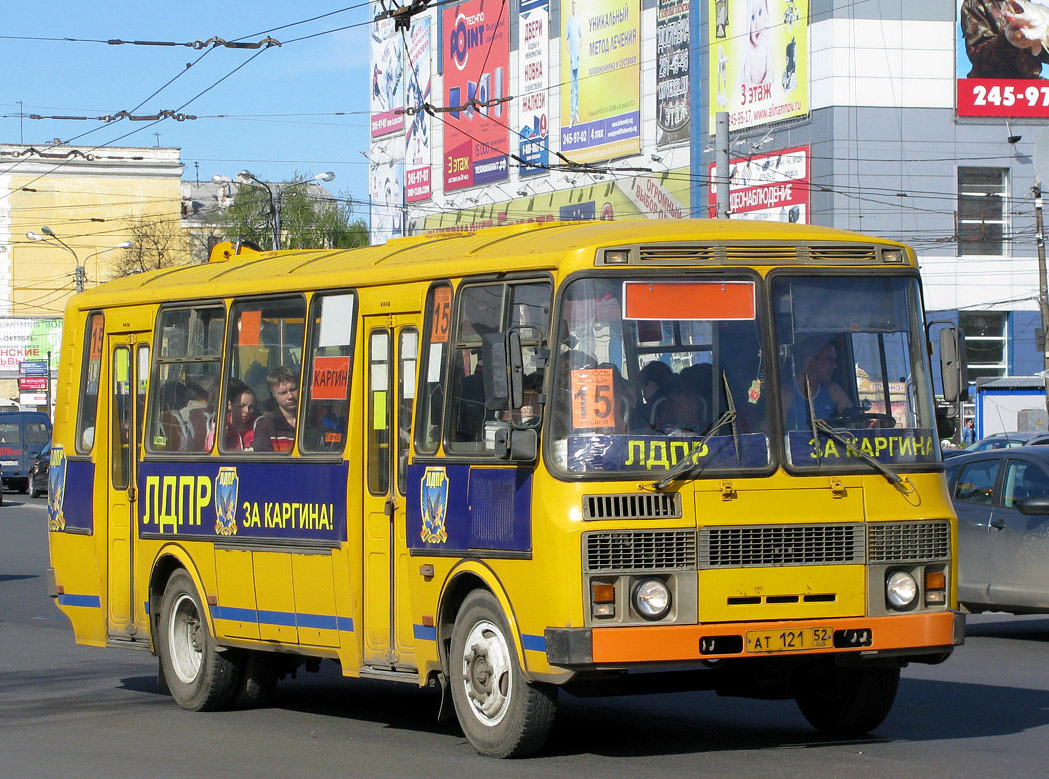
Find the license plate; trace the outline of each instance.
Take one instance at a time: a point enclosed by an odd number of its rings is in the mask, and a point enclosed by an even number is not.
[[[799,651],[833,647],[833,631],[827,627],[814,627],[783,630],[766,630],[748,631],[745,636],[747,652],[782,652]]]
[[[0,466],[4,466],[17,467],[19,462],[16,460],[0,460]]]

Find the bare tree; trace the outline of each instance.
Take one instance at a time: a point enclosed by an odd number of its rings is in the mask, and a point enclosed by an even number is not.
[[[167,216],[157,215],[129,220],[128,234],[133,243],[132,247],[121,252],[113,262],[111,268],[112,276],[116,278],[163,268],[189,264],[191,260],[187,236],[180,226],[178,219],[173,219]]]

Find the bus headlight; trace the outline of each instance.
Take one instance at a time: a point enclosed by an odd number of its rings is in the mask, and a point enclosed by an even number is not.
[[[635,588],[633,592],[633,604],[637,613],[645,619],[655,621],[663,618],[669,613],[671,605],[671,593],[666,583],[660,579],[652,578],[641,581]]]
[[[918,594],[918,586],[913,576],[909,572],[897,570],[888,577],[886,584],[886,595],[888,603],[894,608],[900,610],[907,609],[914,605]]]

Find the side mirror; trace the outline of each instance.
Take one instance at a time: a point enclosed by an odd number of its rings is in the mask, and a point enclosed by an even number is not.
[[[968,399],[968,380],[966,348],[964,331],[960,328],[954,327],[946,327],[940,330],[939,339],[939,348],[942,382],[944,397],[947,402],[952,404]]]
[[[1049,495],[1037,495],[1018,500],[1014,504],[1021,514],[1028,515],[1049,515]]]
[[[536,459],[538,452],[538,436],[535,428],[519,428],[503,427],[495,431],[495,455],[497,459],[519,462],[531,462]]]

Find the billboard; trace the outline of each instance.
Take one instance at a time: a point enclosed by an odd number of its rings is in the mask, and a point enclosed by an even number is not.
[[[662,146],[687,140],[689,136],[690,110],[690,63],[689,54],[690,34],[689,5],[688,0],[658,0],[656,33],[657,37],[656,62],[656,90],[657,145]]]
[[[520,167],[520,176],[525,177],[545,173],[549,162],[548,141],[549,137],[548,90],[549,84],[548,75],[549,7],[546,0],[521,0],[519,25],[520,39],[518,54],[519,88],[519,157],[528,164]]]
[[[392,19],[374,19],[385,10],[377,3],[372,5],[372,21],[369,41],[371,81],[370,90],[370,121],[372,138],[379,137],[404,130],[404,113],[395,113],[404,108],[403,87],[403,49],[401,36]]]
[[[640,0],[561,0],[561,97],[560,106],[561,152],[573,161],[582,163],[606,160],[637,153],[640,149]]]
[[[509,45],[508,24],[505,15],[507,4],[485,4],[484,0],[471,0],[443,8],[443,61],[444,107],[463,107],[444,114],[444,191],[451,191],[508,179],[509,127],[509,103],[500,102],[487,106],[467,105],[473,101],[484,104],[505,97],[509,84]]]
[[[1045,63],[1049,61],[1045,46],[1046,26],[1049,22],[1049,4],[1030,0],[1010,6],[1003,3],[958,0],[958,37],[956,49],[957,89],[957,115],[962,116],[985,117],[1049,117],[1049,83],[1046,79]]]
[[[409,118],[405,149],[406,159],[405,200],[410,203],[430,199],[432,191],[431,177],[430,116],[424,111],[418,110]],[[407,104],[417,110],[425,103],[429,103],[431,98],[431,18],[415,18],[408,34]]]
[[[752,155],[748,157],[730,160],[729,208],[731,219],[786,222],[808,224],[810,208],[810,147],[802,146],[773,153]],[[709,167],[710,191],[708,201],[709,217],[717,217],[717,203],[715,175],[715,167],[712,163]]]
[[[0,319],[0,378],[17,378],[20,374],[20,364],[25,362],[44,363],[45,367],[41,374],[46,374],[46,362],[49,351],[51,355],[51,365],[56,369],[59,363],[62,329],[62,318],[27,318],[5,317]]]
[[[370,168],[369,186],[370,204],[370,238],[372,244],[379,244],[403,235],[403,200],[401,183],[404,164],[398,160],[384,163],[371,163]]]
[[[709,47],[708,73],[711,135],[716,127],[715,114],[720,111],[728,112],[730,130],[738,130],[807,114],[809,110],[808,57],[808,34],[809,0],[710,0],[709,5],[708,43]]]

